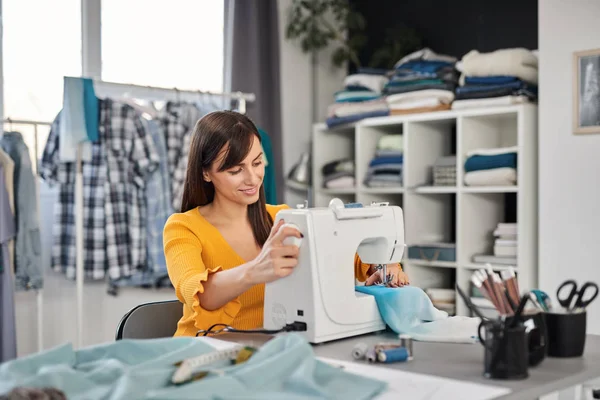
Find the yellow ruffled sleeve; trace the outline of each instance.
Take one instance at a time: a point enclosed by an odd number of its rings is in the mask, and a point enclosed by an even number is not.
[[[198,236],[193,230],[188,216],[184,214],[173,214],[166,223],[163,234],[164,248],[168,273],[175,290],[177,298],[193,311],[194,324],[197,329],[208,329],[211,325],[220,323],[230,325],[242,306],[239,299],[235,299],[218,309],[210,311],[202,308],[198,295],[204,292],[203,282],[207,281],[209,274],[219,271],[222,267],[207,268],[202,259],[202,244]]]
[[[362,262],[358,254],[358,253],[355,254],[354,263],[355,277],[358,281],[363,282],[365,282],[369,276],[369,271],[371,267],[371,264],[362,263]]]

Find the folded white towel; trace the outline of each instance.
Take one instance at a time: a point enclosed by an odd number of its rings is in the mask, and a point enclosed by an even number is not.
[[[466,153],[466,156],[469,157],[477,155],[497,155],[510,153],[514,153],[518,152],[518,146],[512,146],[510,147],[491,148],[479,149],[473,150]]]
[[[442,61],[451,63],[455,63],[457,60],[455,57],[447,55],[441,54],[436,53],[429,48],[423,48],[423,49],[416,51],[405,56],[401,59],[395,64],[395,69],[400,65],[413,60]]]
[[[452,109],[466,109],[470,108],[491,107],[496,107],[512,105],[517,104],[530,103],[529,99],[525,96],[513,96],[509,95],[507,96],[495,97],[491,98],[471,99],[467,99],[455,100],[452,104]]]
[[[363,86],[370,89],[375,92],[380,93],[382,92],[385,85],[389,80],[386,76],[381,75],[361,74],[353,74],[346,77],[344,83],[345,86],[354,86],[358,85]]]
[[[487,53],[481,53],[476,50],[473,50],[464,55],[459,66],[463,74],[462,74],[460,83],[464,85],[464,76],[491,76],[500,75],[515,76],[523,80],[534,84],[538,84],[538,59],[530,50],[523,48],[506,48]]]
[[[332,104],[328,107],[328,117],[341,117],[370,112],[379,111],[384,111],[388,109],[388,103],[383,99],[377,99],[375,100],[364,101],[358,102],[336,103]]]
[[[327,188],[334,189],[349,189],[354,187],[355,185],[355,178],[350,176],[344,176],[330,180],[325,184]]]
[[[464,180],[464,184],[467,186],[512,186],[516,184],[517,178],[517,171],[512,168],[497,168],[495,169],[473,171],[465,173]]]
[[[386,101],[390,106],[397,105],[418,100],[429,99],[435,99],[439,100],[440,104],[447,104],[451,103],[454,99],[454,93],[453,91],[437,89],[424,89],[426,90],[421,90],[404,93],[393,94],[386,97]]]

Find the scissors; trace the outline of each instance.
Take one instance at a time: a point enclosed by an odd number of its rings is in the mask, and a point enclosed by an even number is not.
[[[573,280],[567,280],[561,284],[557,290],[557,298],[560,305],[569,311],[580,309],[584,309],[598,296],[599,288],[597,284],[590,282],[585,283],[577,290],[577,283]],[[561,292],[565,287],[570,288],[566,296],[561,296]],[[586,299],[584,297],[586,292],[590,291],[594,293]],[[575,304],[572,303],[575,298]]]

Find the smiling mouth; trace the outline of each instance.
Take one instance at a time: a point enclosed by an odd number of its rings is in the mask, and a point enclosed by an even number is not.
[[[246,194],[255,194],[257,191],[257,187],[255,187],[253,188],[241,190],[240,191]]]

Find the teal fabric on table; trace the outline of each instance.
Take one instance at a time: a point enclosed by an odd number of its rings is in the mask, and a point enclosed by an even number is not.
[[[267,164],[265,168],[265,174],[263,180],[263,184],[265,192],[266,203],[274,205],[279,203],[277,201],[275,166],[273,156],[272,143],[268,134],[263,129],[257,128],[261,136],[261,144],[267,160]]]
[[[233,366],[215,365],[224,371],[223,375],[211,374],[203,379],[178,386],[169,384],[176,367],[172,364],[181,360],[214,351],[210,345],[197,338],[173,338],[146,340],[124,340],[74,351],[69,344],[34,355],[0,365],[0,395],[17,386],[26,387],[52,387],[63,391],[68,399],[108,399],[112,400],[131,399],[283,399],[372,399],[388,387],[385,382],[349,373],[316,359],[309,343],[299,333],[281,334],[268,342],[244,364]]]
[[[454,317],[449,317],[447,312],[436,309],[429,297],[422,289],[415,286],[406,286],[399,288],[395,288],[373,285],[375,286],[356,286],[356,291],[374,296],[382,319],[391,330],[398,334],[409,334],[414,340],[423,341],[465,343],[477,343],[477,328],[481,319],[458,316]]]

